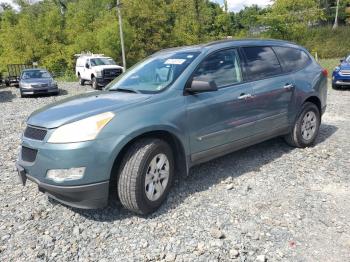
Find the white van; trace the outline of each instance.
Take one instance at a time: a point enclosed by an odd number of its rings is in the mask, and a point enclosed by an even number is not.
[[[123,71],[123,67],[117,65],[115,61],[111,58],[100,54],[99,55],[95,54],[79,54],[77,59],[76,66],[76,75],[79,79],[80,85],[84,85],[86,81],[90,82],[93,88],[97,89],[106,85],[121,74]]]

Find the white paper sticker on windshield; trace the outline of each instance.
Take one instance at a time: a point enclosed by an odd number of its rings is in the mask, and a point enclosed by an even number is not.
[[[167,60],[166,60],[164,64],[179,65],[183,64],[186,60],[187,59],[169,59]]]

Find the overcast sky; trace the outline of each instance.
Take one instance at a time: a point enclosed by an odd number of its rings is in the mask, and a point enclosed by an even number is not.
[[[270,2],[270,0],[228,0],[228,5],[230,10],[236,12],[244,8],[244,6],[249,6],[255,4],[256,4],[263,7],[269,4]],[[9,0],[0,0],[0,3],[5,3],[3,2],[10,3],[13,1]],[[213,1],[223,4],[224,0],[213,0]]]

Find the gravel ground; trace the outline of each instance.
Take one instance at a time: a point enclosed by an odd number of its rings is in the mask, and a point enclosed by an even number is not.
[[[66,207],[38,192],[36,186],[30,182],[25,188],[18,184],[14,165],[25,120],[32,111],[56,100],[89,90],[71,82],[59,85],[63,92],[61,96],[20,99],[16,88],[0,88],[0,140],[1,144],[0,159],[0,261],[153,261],[310,261],[350,261],[350,144],[348,139],[350,124],[350,91],[330,91],[328,109],[324,116],[316,146],[304,150],[290,148],[279,138],[245,149],[194,168],[189,178],[177,181],[169,197],[160,210],[148,217],[140,217],[129,212],[116,203],[102,210],[86,211]]]

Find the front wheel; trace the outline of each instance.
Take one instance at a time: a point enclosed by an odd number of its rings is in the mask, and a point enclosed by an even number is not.
[[[316,105],[307,101],[303,106],[300,114],[295,122],[292,132],[285,137],[286,142],[290,145],[294,147],[304,148],[312,145],[315,141],[318,134],[319,129],[321,121],[320,111]]]
[[[130,210],[143,215],[151,213],[158,209],[166,197],[170,189],[172,183],[174,170],[174,160],[172,151],[168,144],[162,140],[158,139],[143,139],[136,142],[130,147],[125,156],[121,166],[118,181],[118,196],[123,206]]]
[[[332,83],[332,87],[334,90],[338,90],[339,88],[340,87],[336,84]]]
[[[98,89],[98,85],[97,80],[94,76],[91,81],[92,85],[92,88],[96,90]]]

